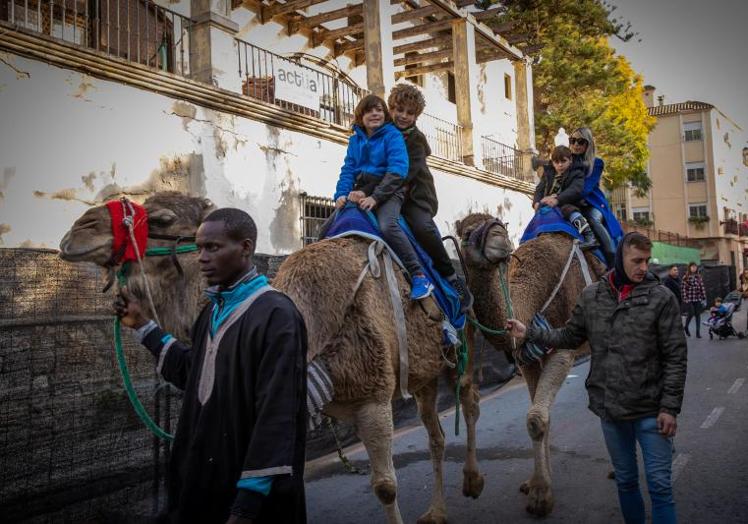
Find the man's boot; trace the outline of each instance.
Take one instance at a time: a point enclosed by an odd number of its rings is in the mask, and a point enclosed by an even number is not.
[[[597,240],[585,217],[580,212],[575,212],[569,217],[572,224],[583,237],[583,240],[579,247],[583,250],[590,250],[599,247]]]

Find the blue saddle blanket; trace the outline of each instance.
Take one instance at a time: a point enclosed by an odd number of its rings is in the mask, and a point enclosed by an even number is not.
[[[426,274],[434,285],[433,295],[449,323],[456,331],[464,328],[466,319],[465,314],[460,312],[461,305],[458,294],[448,281],[441,276],[433,266],[432,260],[416,241],[405,220],[400,216],[399,224],[412,244]],[[373,213],[363,211],[353,204],[348,204],[343,208],[336,211],[329,226],[320,239],[347,236],[359,236],[384,242],[381,236],[376,218]],[[402,264],[394,251],[388,247],[389,252],[402,268]],[[454,343],[453,337],[456,333],[445,334],[450,341]]]
[[[556,207],[543,206],[538,209],[525,230],[520,240],[520,245],[537,237],[542,234],[553,233],[561,233],[566,234],[574,239],[582,240],[581,234],[563,216],[560,210]],[[605,259],[604,255],[600,249],[592,251],[600,261],[605,265]]]

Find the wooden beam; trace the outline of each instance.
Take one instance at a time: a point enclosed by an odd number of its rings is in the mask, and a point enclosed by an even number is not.
[[[435,60],[440,60],[444,58],[450,58],[452,55],[452,49],[446,49],[427,53],[421,53],[414,55],[396,59],[394,61],[394,66],[402,66],[422,63]]]
[[[265,23],[275,16],[285,14],[317,4],[327,1],[328,0],[290,0],[284,3],[276,3],[270,6],[262,6],[261,11],[261,19],[262,23]]]
[[[506,35],[505,37],[507,41],[511,46],[520,42],[525,42],[530,38],[530,34],[514,34],[512,35]]]
[[[455,0],[454,3],[460,8],[462,8],[470,6],[475,4],[475,0]]]
[[[341,43],[335,43],[334,48],[334,56],[338,56],[352,50],[362,50],[364,46],[364,39],[357,39],[355,40],[346,40]]]
[[[401,54],[413,51],[418,51],[430,48],[438,48],[443,49],[452,47],[452,40],[451,36],[445,36],[443,37],[438,37],[402,45],[396,46],[393,49],[393,55]]]
[[[399,30],[392,33],[393,40],[403,39],[409,37],[427,33],[434,33],[442,30],[451,29],[452,25],[452,19],[448,20],[445,20],[433,23],[425,23],[421,25]]]
[[[502,34],[509,31],[519,24],[517,21],[509,21],[495,24],[488,25],[494,32],[498,34]]]
[[[332,40],[333,41],[345,36],[353,35],[362,33],[364,29],[364,22],[352,25],[333,30],[323,30],[319,32],[319,37],[317,37],[317,41]]]
[[[505,59],[509,58],[509,55],[495,48],[491,49],[487,49],[476,53],[476,63],[485,63],[493,61]]]
[[[505,11],[507,9],[503,6],[499,6],[485,10],[486,11],[472,13],[476,20],[480,21],[484,21],[493,17]]]
[[[419,8],[416,9],[395,14],[390,17],[393,24],[400,23],[420,18],[423,18],[442,12],[438,7],[431,5]]]
[[[447,70],[451,70],[454,68],[454,64],[451,60],[447,62],[444,62],[405,70],[397,71],[395,76],[398,78],[408,77]]]
[[[361,15],[363,9],[362,4],[356,4],[331,11],[322,13],[299,20],[299,25],[309,28],[315,27],[327,22],[355,15]]]

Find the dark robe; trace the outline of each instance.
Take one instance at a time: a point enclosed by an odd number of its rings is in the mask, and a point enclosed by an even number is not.
[[[305,458],[306,392],[305,370],[307,346],[306,331],[302,317],[290,299],[280,292],[270,290],[246,300],[221,324],[214,339],[217,343],[212,384],[208,345],[212,305],[206,306],[193,327],[192,349],[174,339],[157,327],[145,336],[143,343],[158,358],[158,368],[164,378],[185,392],[171,457],[168,482],[168,521],[174,523],[224,524],[231,512],[254,519],[254,523],[302,523],[306,522],[303,476]],[[273,476],[272,488],[267,496],[254,491],[236,488],[240,479]]]

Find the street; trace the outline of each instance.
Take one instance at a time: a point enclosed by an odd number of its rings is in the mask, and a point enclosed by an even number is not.
[[[748,523],[748,444],[746,438],[748,429],[748,342],[744,339],[710,340],[704,326],[701,339],[689,338],[689,363],[685,399],[675,443],[673,474],[676,505],[680,523]],[[459,438],[454,435],[453,409],[442,414],[442,424],[447,435],[445,465],[445,492],[449,522],[456,523],[529,522],[538,520],[525,512],[525,496],[519,490],[520,483],[530,477],[533,465],[530,439],[525,430],[525,416],[529,402],[527,391],[521,378],[516,378],[499,390],[483,392],[477,438],[480,467],[485,477],[485,487],[479,500],[465,499],[461,493],[465,430],[463,422]],[[555,507],[546,522],[598,523],[621,522],[614,481],[606,478],[610,469],[598,418],[588,411],[584,381],[590,365],[587,361],[573,368],[559,393],[551,414],[551,445]],[[316,523],[384,522],[384,513],[369,486],[369,476],[348,474],[335,456],[328,456],[309,463],[306,474],[309,522]],[[431,495],[432,473],[425,430],[419,426],[400,429],[395,435],[394,450],[399,485],[398,499],[404,521],[412,523],[427,509]],[[358,468],[368,468],[366,454],[360,446],[352,446],[345,452]],[[733,319],[737,330],[745,330],[746,312],[744,307]],[[640,465],[642,487],[646,485]]]

